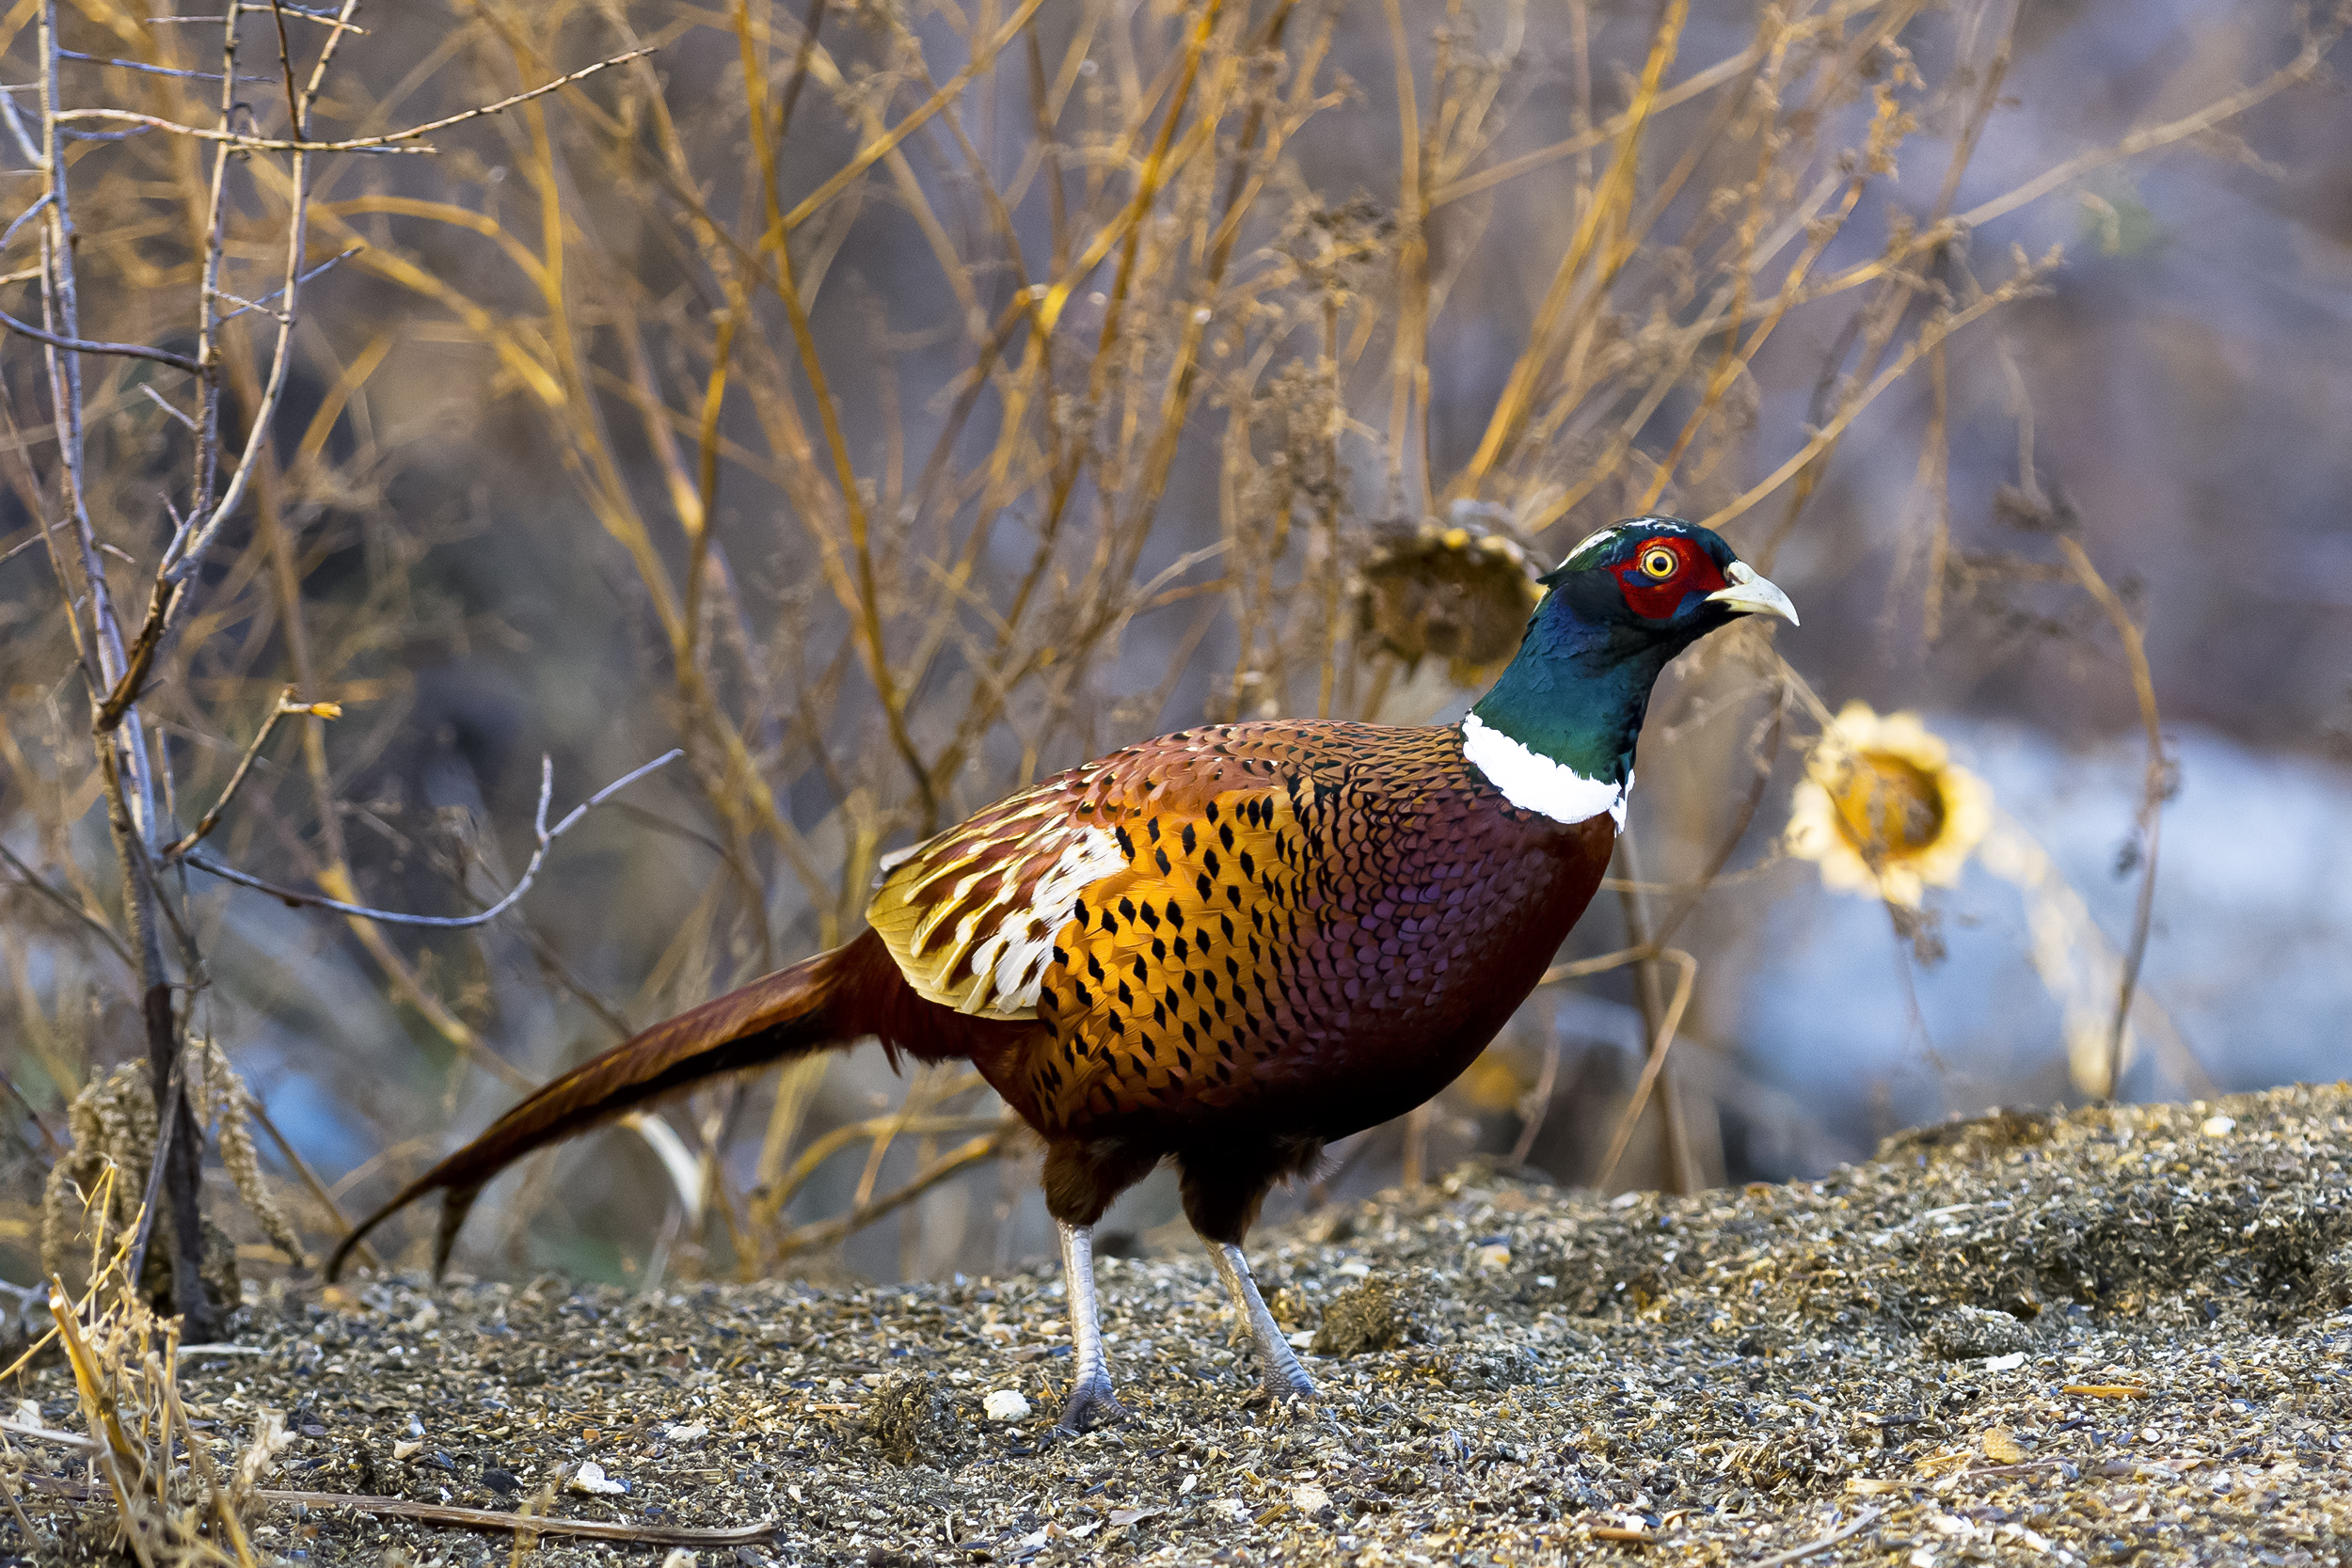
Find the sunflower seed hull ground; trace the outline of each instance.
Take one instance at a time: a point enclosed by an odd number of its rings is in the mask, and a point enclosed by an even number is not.
[[[1881,1161],[1797,1186],[1609,1202],[1468,1170],[1418,1196],[1396,1195],[1259,1238],[1262,1280],[1287,1330],[1359,1354],[1309,1356],[1327,1399],[1305,1414],[1262,1404],[1202,1256],[1104,1262],[1104,1316],[1130,1420],[1111,1432],[1047,1445],[1068,1366],[1059,1287],[1048,1274],[907,1289],[699,1286],[650,1299],[555,1284],[289,1293],[247,1313],[238,1338],[262,1354],[188,1361],[182,1386],[230,1460],[258,1408],[290,1409],[300,1434],[270,1484],[510,1509],[551,1485],[555,1513],[715,1528],[780,1520],[771,1541],[702,1553],[703,1567],[782,1563],[1756,1563],[1842,1532],[1808,1564],[2352,1562],[2352,1092],[2342,1085],[2196,1105],[1986,1118],[1892,1139]],[[505,1563],[511,1539],[339,1512],[277,1510],[259,1535],[264,1553],[306,1562]],[[102,1515],[27,1495],[71,1560],[124,1561]],[[541,1561],[662,1560],[661,1550],[548,1539]],[[80,1425],[67,1382],[53,1370],[36,1386],[48,1423]],[[1025,1419],[989,1420],[986,1396],[1012,1389],[1029,1402]],[[586,1463],[626,1492],[574,1488]]]

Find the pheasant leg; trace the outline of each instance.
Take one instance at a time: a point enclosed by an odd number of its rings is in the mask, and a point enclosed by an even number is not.
[[[1314,1398],[1316,1387],[1282,1334],[1259,1291],[1243,1248],[1232,1243],[1209,1243],[1218,1272],[1236,1313],[1246,1322],[1262,1356],[1261,1379],[1268,1394],[1278,1399]]]
[[[1116,1400],[1101,1335],[1093,1267],[1091,1227],[1058,1223],[1073,1338],[1073,1385],[1056,1431],[1073,1435],[1084,1432],[1098,1419],[1117,1419],[1126,1414]]]

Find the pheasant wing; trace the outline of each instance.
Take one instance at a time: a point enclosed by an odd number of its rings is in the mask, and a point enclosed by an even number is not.
[[[1435,1003],[1457,953],[1439,949],[1438,915],[1493,879],[1484,849],[1460,843],[1463,793],[1478,788],[1450,731],[1287,722],[1217,727],[1171,736],[1046,781],[890,862],[867,917],[921,995],[969,1013],[1037,1020],[1047,1027],[1002,1089],[1034,1108],[1041,1130],[1073,1130],[1144,1107],[1216,1108],[1254,1101],[1308,1069],[1322,1045],[1371,1027],[1385,1034],[1420,1002]]]
[[[918,995],[962,1012],[1005,1019],[1037,1019],[1044,974],[1054,961],[1055,940],[1098,883],[1129,872],[1139,852],[1133,833],[1143,814],[1196,814],[1228,787],[1267,788],[1273,770],[1236,732],[1243,727],[1182,733],[1118,752],[1039,783],[924,843],[884,858],[866,917]]]

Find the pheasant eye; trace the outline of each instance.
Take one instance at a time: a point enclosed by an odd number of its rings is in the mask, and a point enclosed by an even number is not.
[[[1662,546],[1655,546],[1643,552],[1639,560],[1640,569],[1647,576],[1657,580],[1672,577],[1680,565],[1679,557],[1671,549]]]

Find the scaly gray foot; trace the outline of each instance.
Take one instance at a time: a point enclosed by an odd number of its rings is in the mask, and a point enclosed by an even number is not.
[[[1123,1418],[1125,1412],[1116,1400],[1101,1336],[1091,1250],[1091,1227],[1060,1222],[1059,1228],[1073,1338],[1073,1386],[1054,1433],[1058,1435],[1077,1436],[1098,1422]]]
[[[1213,1257],[1240,1322],[1247,1325],[1261,1356],[1261,1387],[1271,1401],[1312,1400],[1318,1390],[1282,1334],[1257,1288],[1245,1254],[1236,1244],[1210,1243]]]

